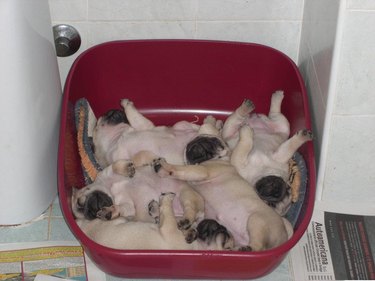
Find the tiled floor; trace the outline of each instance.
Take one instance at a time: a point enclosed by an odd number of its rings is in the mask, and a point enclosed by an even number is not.
[[[76,240],[74,236],[69,229],[65,222],[61,212],[57,197],[54,201],[42,216],[29,223],[17,226],[0,227],[0,243],[28,242],[49,241],[69,241]],[[255,280],[269,281],[273,280],[284,281],[288,281],[293,280],[290,273],[289,260],[287,257],[278,268],[268,275],[262,278]],[[129,279],[122,279],[107,275],[107,281],[112,281],[131,280]]]

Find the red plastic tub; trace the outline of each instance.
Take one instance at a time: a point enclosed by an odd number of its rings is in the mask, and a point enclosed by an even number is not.
[[[97,117],[109,109],[120,108],[120,98],[130,98],[140,110],[157,124],[172,124],[182,119],[192,121],[209,113],[219,118],[223,119],[241,103],[245,97],[250,98],[256,106],[256,112],[268,113],[271,95],[275,90],[284,89],[285,96],[282,107],[282,111],[291,123],[291,134],[304,127],[311,128],[309,108],[305,87],[297,67],[286,55],[274,49],[256,44],[231,42],[184,40],[144,40],[140,41],[116,41],[99,45],[87,50],[78,57],[71,68],[65,84],[61,120],[58,167],[58,186],[60,202],[64,217],[71,230],[96,265],[108,274],[130,278],[188,278],[211,279],[247,279],[256,278],[268,273],[278,266],[291,248],[298,242],[308,226],[313,210],[315,191],[315,162],[312,142],[305,144],[299,151],[305,160],[308,171],[308,182],[305,200],[296,225],[293,237],[281,246],[270,250],[258,252],[197,251],[114,250],[97,244],[86,237],[75,223],[70,206],[71,187],[84,185],[76,141],[73,110],[75,102],[85,96]]]

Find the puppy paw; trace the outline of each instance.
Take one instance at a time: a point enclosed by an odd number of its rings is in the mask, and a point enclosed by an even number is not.
[[[131,105],[132,107],[133,103],[133,102],[128,99],[122,99],[121,101],[121,105],[124,109],[127,105]]]
[[[164,158],[157,158],[152,161],[152,164],[151,164],[155,172],[156,173],[161,177],[167,177],[172,175],[173,174],[172,171],[167,170],[167,168],[169,165]]]
[[[159,204],[156,200],[152,200],[148,205],[148,212],[151,217],[154,218],[156,224],[157,223],[159,222]]]
[[[165,162],[165,159],[161,158],[158,158],[151,161],[153,162],[151,164],[156,174],[157,173],[162,169],[162,162]]]
[[[176,195],[175,193],[171,192],[167,192],[165,193],[161,193],[160,197],[159,198],[159,204],[160,206],[164,204],[167,201],[172,202]]]
[[[132,162],[128,163],[128,164],[126,168],[128,176],[129,177],[131,178],[134,177],[136,170],[135,171],[135,166],[133,162]]]
[[[132,161],[124,160],[119,160],[112,164],[113,171],[118,174],[127,177],[131,178],[134,177],[135,173],[136,172],[134,163]]]
[[[312,131],[311,131],[307,129],[301,129],[303,130],[299,130],[296,134],[301,138],[306,141],[309,141],[313,139],[313,135]]]
[[[180,219],[177,223],[178,229],[182,230],[186,230],[190,228],[192,224],[191,223],[189,219],[183,218],[184,219]]]
[[[238,251],[247,252],[252,251],[252,250],[251,246],[241,246],[243,247],[239,247],[238,250]]]
[[[245,99],[241,105],[239,109],[239,114],[242,116],[246,116],[255,109],[255,105],[254,104],[251,100],[247,99]]]
[[[214,116],[210,115],[206,116],[203,122],[203,124],[210,124],[215,127],[216,125],[216,118]]]
[[[276,91],[272,94],[272,98],[281,99],[285,98],[284,97],[284,92],[282,90],[278,90]]]
[[[97,218],[101,219],[102,220],[110,220],[114,218],[113,216],[115,212],[113,212],[114,210],[114,206],[110,206],[112,207],[104,207],[100,210],[97,213]]]
[[[189,229],[189,230],[185,232],[185,241],[189,244],[190,244],[195,241],[198,237],[198,231],[195,229]]]

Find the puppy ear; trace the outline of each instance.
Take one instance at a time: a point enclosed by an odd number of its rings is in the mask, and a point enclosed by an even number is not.
[[[78,191],[78,190],[79,189],[74,186],[72,186],[72,198],[73,200],[76,199]]]
[[[81,214],[83,213],[78,211],[77,200],[78,199],[77,196],[78,196],[77,194],[79,190],[79,189],[73,186],[72,187],[71,205],[73,215],[75,218],[76,219],[85,217]]]

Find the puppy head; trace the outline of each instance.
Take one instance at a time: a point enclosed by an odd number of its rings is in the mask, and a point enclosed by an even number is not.
[[[187,144],[185,151],[185,160],[187,164],[198,164],[208,160],[222,158],[228,154],[228,149],[226,144],[219,138],[215,136],[206,135],[202,135],[197,137]]]
[[[105,113],[102,118],[102,122],[104,122],[108,124],[109,125],[116,125],[122,123],[130,124],[123,110],[119,110],[115,109],[114,110],[110,110]]]
[[[95,127],[93,131],[93,148],[96,157],[100,165],[103,167],[107,166],[108,164],[105,157],[105,152],[109,150],[113,140],[120,136],[122,132],[132,129],[129,124],[128,120],[124,112],[120,110],[111,110],[98,119]]]
[[[98,213],[105,207],[109,207],[113,206],[113,200],[109,195],[104,192],[99,190],[95,190],[91,191],[90,189],[84,188],[83,190],[79,190],[73,187],[72,206],[73,213],[76,218],[84,218],[90,220],[92,220],[98,217]],[[105,219],[110,219],[111,217],[109,212]]]
[[[256,190],[260,198],[270,203],[275,203],[279,202],[283,200],[287,193],[287,190],[289,187],[285,181],[280,177],[270,175],[272,176],[266,176],[257,181],[255,185]]]
[[[223,226],[216,221],[212,219],[204,219],[197,225],[198,238],[208,244],[208,248],[229,250],[234,248],[234,239],[230,232]]]
[[[285,215],[289,208],[291,204],[291,192],[290,187],[281,177],[275,176],[266,176],[257,181],[255,185],[256,190],[260,198],[264,201],[278,213],[281,215]]]

